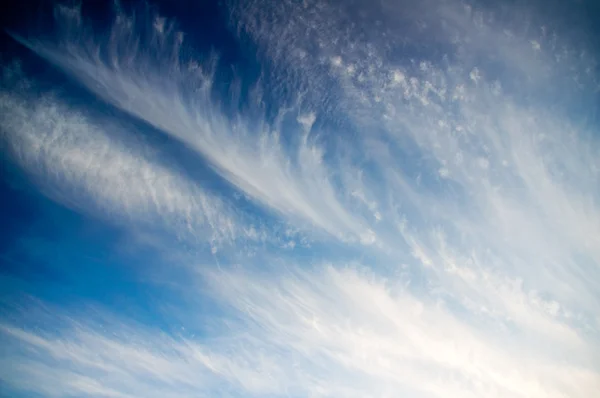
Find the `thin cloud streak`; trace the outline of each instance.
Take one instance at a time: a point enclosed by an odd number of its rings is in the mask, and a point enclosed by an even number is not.
[[[542,397],[587,396],[597,389],[600,381],[588,362],[593,357],[581,339],[555,338],[552,344],[569,347],[569,359],[555,362],[546,347],[520,345],[514,331],[478,329],[451,314],[443,304],[413,297],[402,287],[380,278],[363,268],[324,265],[319,270],[303,271],[296,269],[278,277],[254,275],[243,271],[208,271],[204,276],[218,301],[230,309],[231,319],[216,338],[175,338],[139,326],[131,327],[115,319],[101,328],[65,318],[67,326],[51,334],[28,332],[4,324],[1,329],[3,337],[19,343],[6,359],[22,365],[4,375],[7,381],[33,378],[52,362],[56,377],[50,388],[57,388],[57,395],[82,394],[89,396],[209,396],[220,391],[227,396],[267,396],[271,395],[360,397],[407,393],[417,397],[436,396]],[[96,383],[73,384],[71,376],[75,372]],[[59,312],[50,316],[65,319]],[[96,385],[103,387],[103,392],[96,391]]]
[[[600,185],[599,146],[592,129],[569,114],[564,104],[588,99],[598,85],[598,77],[591,73],[597,63],[586,51],[545,27],[527,35],[519,32],[519,27],[500,23],[491,11],[462,4],[431,2],[431,12],[423,14],[424,21],[441,19],[450,24],[424,26],[407,37],[409,49],[419,37],[427,44],[431,33],[447,56],[436,62],[424,57],[393,61],[386,58],[388,38],[400,35],[394,24],[381,26],[370,42],[352,30],[341,29],[349,15],[321,1],[313,8],[286,2],[279,7],[267,7],[259,0],[238,10],[242,26],[282,67],[295,69],[310,87],[310,82],[322,83],[332,78],[340,85],[339,107],[365,137],[368,161],[373,162],[383,179],[365,189],[389,201],[376,204],[384,220],[391,216],[397,228],[385,230],[386,222],[372,227],[381,242],[394,242],[399,232],[410,247],[419,242],[418,256],[425,266],[448,264],[443,255],[448,246],[472,264],[471,255],[496,257],[494,263],[481,265],[514,281],[523,278],[528,289],[556,293],[571,306],[585,310],[594,319],[600,302],[595,293],[600,276],[592,264],[600,262],[598,191],[590,188]],[[315,47],[316,51],[299,56],[302,49]],[[440,234],[452,238],[452,242],[440,242]],[[586,87],[572,83],[586,81]],[[582,281],[583,273],[592,276]],[[481,43],[503,43],[496,46]],[[325,66],[328,73],[318,71]]]
[[[66,205],[124,223],[135,222],[165,228],[181,238],[202,244],[211,242],[216,247],[221,244],[230,243],[241,236],[245,239],[253,238],[247,233],[250,227],[245,227],[221,199],[206,192],[200,187],[155,161],[145,159],[142,147],[128,149],[114,137],[128,135],[123,126],[109,121],[93,121],[81,113],[71,109],[50,93],[41,94],[30,89],[18,91],[3,90],[0,99],[2,115],[0,122],[11,154],[21,167],[31,174],[47,194]],[[4,70],[5,74],[12,74],[22,82],[27,81],[17,70]],[[106,129],[112,131],[112,137],[105,133]]]
[[[135,19],[119,14],[112,27],[109,42],[102,42],[85,29],[78,10],[58,7],[56,13],[57,21],[65,27],[66,36],[57,44],[34,40],[18,39],[23,43],[79,80],[89,89],[107,101],[175,137],[201,153],[221,175],[249,196],[270,208],[293,219],[307,222],[342,240],[357,240],[367,244],[372,243],[372,231],[341,203],[331,179],[332,172],[323,161],[323,150],[315,143],[311,133],[315,117],[313,113],[299,114],[297,118],[297,145],[288,151],[280,139],[280,125],[263,122],[253,129],[242,119],[228,120],[210,99],[215,65],[213,59],[201,64],[192,59],[182,62],[183,34],[170,25],[168,29],[157,27],[156,18],[151,26],[140,24]],[[137,36],[140,29],[150,29],[151,40],[140,42]],[[148,47],[157,52],[158,62],[148,55]],[[106,61],[101,56],[102,52],[108,54]],[[161,78],[166,73],[170,79]]]

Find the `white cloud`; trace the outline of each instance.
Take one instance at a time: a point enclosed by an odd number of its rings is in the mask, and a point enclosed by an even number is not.
[[[460,8],[447,2],[443,8],[434,9],[426,16],[452,15],[462,32],[461,40],[445,42],[446,48],[454,57],[452,62],[436,66],[412,61],[406,66],[387,60],[373,43],[357,72],[366,75],[362,82],[343,74],[336,75],[342,89],[341,108],[352,110],[346,114],[370,142],[377,141],[370,130],[374,126],[386,135],[380,147],[392,144],[385,155],[378,149],[369,160],[375,161],[384,180],[364,188],[365,192],[382,192],[393,201],[380,203],[379,212],[388,215],[400,204],[415,236],[406,238],[407,243],[420,242],[419,257],[425,258],[425,252],[438,253],[440,249],[430,230],[440,228],[453,237],[451,245],[467,259],[472,253],[497,257],[493,264],[480,264],[483,268],[499,272],[510,280],[523,279],[526,289],[543,291],[594,317],[600,303],[598,296],[590,293],[597,289],[598,273],[591,264],[599,261],[598,244],[600,213],[597,204],[597,192],[588,188],[599,185],[598,144],[592,137],[593,126],[583,126],[561,106],[566,103],[586,98],[586,88],[578,92],[569,82],[594,63],[584,57],[556,63],[552,51],[561,47],[571,54],[579,52],[566,38],[553,38],[552,46],[544,46],[541,54],[526,51],[530,38],[512,35],[513,50],[505,41],[503,30],[484,9],[474,25],[466,20]],[[362,54],[361,40],[349,35],[326,42],[331,49],[351,59]],[[481,51],[478,37],[481,33],[508,47],[486,59],[487,50],[483,51],[478,65],[474,65],[471,57]],[[317,18],[312,24],[316,37],[336,37],[330,30],[337,23]],[[398,239],[388,225],[374,225],[372,230],[391,248]],[[565,86],[565,90],[552,95],[548,85]],[[283,18],[275,29],[292,29]],[[451,87],[456,87],[456,93],[451,99],[444,94]],[[493,61],[493,75],[487,77],[486,66]],[[529,84],[520,84],[522,75],[528,76]],[[538,65],[540,59],[549,60],[543,68]],[[580,277],[586,274],[591,276],[586,282]],[[397,252],[407,251],[405,244]]]
[[[48,195],[68,206],[107,217],[116,223],[140,222],[169,230],[174,234],[186,240],[217,245],[231,242],[241,236],[247,238],[232,210],[221,199],[206,192],[200,187],[156,161],[145,158],[143,143],[132,141],[136,146],[128,148],[126,142],[119,142],[119,137],[127,137],[126,128],[117,123],[99,118],[95,121],[72,109],[50,94],[32,90],[22,90],[12,91],[8,89],[0,92],[1,125],[5,135],[7,148],[15,159],[36,181]],[[17,72],[5,70],[5,73],[13,73],[22,83],[27,80]]]
[[[573,111],[597,85],[597,77],[583,73],[594,65],[590,57],[570,57],[581,52],[567,37],[533,37],[488,9],[465,7],[463,2],[431,1],[404,10],[408,2],[360,8],[358,14],[320,2],[250,2],[231,11],[238,24],[271,58],[275,82],[294,77],[288,89],[303,88],[301,103],[273,123],[241,113],[229,121],[210,98],[214,65],[179,61],[181,35],[164,19],[151,19],[161,54],[178,54],[157,65],[132,48],[136,25],[120,15],[108,44],[97,41],[90,32],[68,37],[60,45],[25,40],[31,48],[60,66],[105,100],[183,141],[207,159],[221,176],[295,228],[309,230],[311,242],[331,244],[319,231],[362,246],[303,252],[305,263],[288,252],[274,254],[267,250],[234,266],[200,270],[201,279],[182,282],[192,294],[203,291],[219,308],[209,316],[190,304],[184,324],[209,320],[222,326],[217,336],[173,337],[144,326],[116,320],[101,332],[86,318],[54,332],[26,330],[4,323],[2,337],[14,343],[0,375],[5,380],[46,395],[131,396],[189,396],[454,397],[587,397],[600,389],[600,270],[600,150],[593,126]],[[169,214],[194,214],[195,225],[207,225],[230,239],[244,231],[244,240],[274,232],[238,226],[222,203],[172,172],[116,145],[99,128],[55,102],[22,100],[10,93],[2,94],[3,126],[24,166],[79,187],[98,206],[130,216],[150,209],[178,234],[181,227]],[[377,31],[365,36],[347,23],[355,14],[381,18]],[[341,119],[350,131],[314,131],[318,114],[319,126]],[[80,14],[69,11],[71,27],[83,30]],[[112,56],[107,63],[93,55],[100,47]],[[146,176],[160,176],[165,184],[148,186]],[[294,248],[300,240],[292,236],[279,246]],[[526,10],[506,11],[527,19]],[[340,259],[359,258],[361,266]],[[9,372],[8,362],[19,365]],[[49,382],[31,384],[32,378]]]
[[[91,396],[212,396],[218,391],[226,395],[266,396],[270,395],[376,397],[403,394],[419,397],[437,396],[454,397],[531,397],[589,396],[599,387],[600,379],[591,366],[595,357],[580,337],[556,336],[552,341],[556,350],[568,349],[568,356],[556,361],[545,345],[521,345],[516,331],[475,325],[455,315],[432,297],[416,297],[395,281],[382,279],[363,268],[323,266],[320,270],[300,270],[294,267],[276,276],[245,271],[204,271],[204,278],[213,294],[225,307],[226,326],[215,336],[174,338],[140,326],[126,325],[113,318],[100,329],[93,323],[80,323],[58,313],[48,314],[67,325],[52,333],[28,331],[5,325],[0,329],[3,339],[11,342],[6,360],[20,365],[1,375],[8,382],[39,378],[38,374],[51,376],[53,382],[29,385],[32,391],[51,394],[48,389],[55,388],[59,397],[68,394]]]
[[[594,59],[564,56],[585,53],[567,37],[556,36],[544,43],[496,20],[493,12],[482,8],[472,15],[457,3],[431,1],[421,20],[434,22],[417,34],[390,16],[390,25],[376,31],[367,43],[357,32],[341,28],[349,15],[320,1],[318,13],[305,13],[286,1],[285,6],[251,14],[246,28],[284,67],[300,69],[307,82],[323,85],[324,78],[310,64],[332,54],[343,54],[344,61],[357,66],[353,77],[336,69],[331,70],[341,89],[340,107],[374,149],[368,159],[377,163],[380,181],[363,189],[365,193],[377,192],[379,198],[391,198],[379,203],[378,211],[389,221],[398,221],[397,207],[404,218],[401,238],[386,224],[371,226],[381,241],[405,262],[408,251],[425,270],[428,287],[444,301],[457,301],[471,315],[500,327],[515,328],[523,333],[517,344],[533,344],[550,350],[554,338],[575,343],[580,333],[599,334],[598,314],[600,298],[597,294],[600,275],[592,264],[598,263],[600,213],[597,190],[589,189],[600,184],[598,146],[590,127],[568,112],[562,105],[588,97],[586,89],[570,84],[594,63]],[[434,64],[412,59],[387,59],[389,38],[405,35],[408,29],[410,40],[433,41],[451,55]],[[320,43],[321,52],[297,65],[286,63],[284,54],[299,38]],[[410,13],[402,2],[396,5],[400,19]],[[596,87],[597,77],[587,75],[589,87]],[[295,23],[296,19],[307,23],[307,34]],[[372,144],[379,139],[373,130],[385,133],[379,145]],[[599,348],[590,339],[584,344],[593,351]],[[541,45],[531,52],[532,39]],[[274,35],[258,27],[268,25]],[[503,34],[507,28],[514,31],[510,36]],[[577,311],[577,320],[567,315]],[[291,40],[275,41],[284,36]]]
[[[279,138],[279,125],[271,125],[263,121],[252,129],[242,117],[228,121],[210,99],[214,66],[207,62],[200,67],[196,62],[181,60],[181,33],[171,29],[167,32],[155,30],[157,37],[141,44],[136,38],[137,30],[146,27],[120,14],[115,21],[109,42],[100,41],[86,30],[76,10],[59,8],[57,14],[59,24],[71,27],[65,30],[68,34],[59,45],[35,40],[19,39],[25,44],[78,79],[88,88],[107,101],[184,142],[204,156],[218,173],[255,200],[295,220],[305,221],[343,240],[355,240],[367,230],[362,220],[346,208],[338,196],[331,178],[333,171],[323,162],[324,150],[310,134],[315,115],[309,112],[296,118],[303,131],[289,149]],[[141,51],[141,46],[151,46],[162,55],[157,63]],[[93,55],[106,50],[110,58],[108,63]],[[162,79],[163,73],[168,73],[169,79]]]

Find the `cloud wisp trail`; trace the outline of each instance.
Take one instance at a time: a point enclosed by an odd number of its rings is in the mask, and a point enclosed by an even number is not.
[[[250,94],[244,101],[280,109],[272,119],[266,112],[228,111],[229,99],[218,88],[219,59],[195,55],[174,22],[145,12],[132,17],[120,10],[106,33],[90,29],[81,10],[56,6],[55,19],[62,30],[54,36],[19,36],[15,38],[110,105],[186,145],[238,194],[250,200],[242,209],[228,193],[206,189],[150,155],[144,146],[126,147],[130,127],[116,117],[82,112],[57,96],[36,94],[34,77],[25,77],[6,67],[0,100],[2,139],[14,161],[34,177],[44,193],[78,211],[101,212],[111,222],[127,227],[149,223],[182,243],[161,250],[184,257],[189,279],[173,281],[187,292],[182,325],[212,324],[208,333],[167,333],[156,325],[126,320],[113,310],[101,310],[104,321],[50,305],[37,312],[44,319],[58,319],[57,327],[20,313],[0,323],[0,340],[7,354],[0,368],[0,379],[16,389],[49,396],[122,397],[218,396],[273,397],[587,397],[600,390],[600,147],[594,115],[600,84],[595,55],[586,41],[535,8],[492,8],[460,1],[429,1],[411,8],[405,2],[343,5],[323,1],[227,3],[230,27],[240,41],[252,42],[264,69],[259,85],[266,95]],[[214,267],[201,265],[185,250],[191,245],[200,251],[226,247],[224,260]],[[530,27],[507,21],[518,14]],[[296,248],[295,233],[305,237],[305,246]]]
[[[79,15],[70,9],[58,8],[57,13],[60,23],[67,26],[65,41],[56,45],[42,42],[23,40],[25,44],[78,79],[87,87],[112,104],[160,129],[187,144],[208,159],[211,165],[225,178],[248,195],[270,208],[294,218],[304,220],[339,238],[369,240],[370,233],[361,221],[340,203],[328,169],[324,167],[322,150],[309,139],[315,116],[311,113],[297,115],[297,145],[287,150],[279,140],[281,126],[262,123],[253,128],[243,119],[226,117],[210,97],[215,65],[210,60],[201,65],[195,59],[185,59],[181,48],[184,35],[165,23],[163,18],[140,22],[121,14],[111,29],[108,41],[99,41],[94,32],[87,32]],[[141,29],[150,30],[148,42],[142,43],[135,39]],[[147,52],[147,46],[151,46],[158,55]]]
[[[149,152],[140,141],[134,149],[119,142],[119,138],[128,135],[126,126],[104,120],[95,122],[83,113],[70,108],[55,95],[47,93],[40,96],[33,83],[27,81],[19,70],[18,65],[13,65],[5,70],[7,86],[14,88],[1,94],[2,124],[9,154],[47,190],[47,194],[67,205],[89,213],[102,214],[115,221],[122,219],[126,224],[135,221],[148,225],[157,224],[157,228],[168,229],[174,234],[204,243],[211,241],[216,244],[233,241],[241,234],[246,239],[248,235],[235,219],[234,212],[221,200],[158,162],[146,158],[145,152]]]

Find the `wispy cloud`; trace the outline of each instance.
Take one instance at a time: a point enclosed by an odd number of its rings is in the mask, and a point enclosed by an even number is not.
[[[212,269],[191,267],[189,280],[179,282],[189,293],[182,324],[216,323],[215,331],[201,336],[164,334],[152,325],[133,324],[116,318],[99,329],[94,319],[52,310],[56,317],[68,321],[59,328],[26,329],[4,321],[0,335],[12,348],[0,376],[16,387],[56,396],[261,396],[383,397],[403,395],[419,397],[588,397],[600,388],[600,203],[600,145],[592,117],[598,90],[597,63],[585,44],[550,18],[528,30],[509,22],[514,13],[536,25],[536,5],[519,10],[472,7],[463,2],[429,1],[422,6],[356,4],[357,10],[320,1],[255,3],[230,4],[234,29],[254,41],[273,75],[264,80],[287,86],[297,104],[287,108],[289,98],[269,105],[282,109],[274,120],[252,112],[227,112],[214,86],[218,60],[186,58],[182,33],[164,18],[129,18],[119,11],[108,36],[89,31],[79,9],[58,8],[56,16],[65,30],[56,40],[18,39],[111,104],[187,144],[210,163],[218,175],[286,225],[292,235],[299,229],[321,249],[296,251],[292,238],[281,252],[257,247],[255,254]],[[248,239],[269,239],[277,232],[268,225],[251,233],[245,216],[217,191],[205,191],[171,169],[144,156],[141,148],[127,149],[106,132],[123,128],[121,123],[82,116],[51,97],[36,99],[12,89],[2,92],[2,126],[16,160],[51,187],[76,191],[62,194],[70,201],[137,219],[153,214],[172,235],[191,230],[199,239],[227,241],[234,252]],[[362,27],[365,20],[376,21],[374,31]],[[215,304],[209,313],[193,303]]]
[[[58,314],[59,323],[69,325],[51,333],[31,332],[4,325],[1,330],[3,337],[14,344],[6,360],[20,365],[2,375],[7,381],[40,379],[38,375],[52,378],[52,382],[30,385],[35,391],[58,396],[85,394],[91,396],[211,396],[218,392],[228,396],[391,396],[399,393],[420,396],[478,397],[530,396],[551,397],[590,395],[598,388],[600,381],[592,365],[595,357],[583,339],[572,333],[551,338],[555,353],[548,351],[548,345],[525,345],[517,330],[490,328],[483,324],[477,327],[453,315],[443,303],[410,295],[404,287],[357,266],[334,267],[323,263],[321,269],[289,272],[276,277],[241,271],[208,271],[205,275],[213,294],[230,315],[221,319],[228,327],[220,329],[218,337],[171,337],[155,330],[128,325],[115,319],[99,324],[85,324]],[[557,360],[555,352],[568,349],[568,357]]]
[[[253,238],[248,233],[250,228],[237,220],[232,208],[217,197],[206,192],[199,186],[157,161],[147,158],[147,150],[141,142],[132,141],[137,147],[127,147],[126,142],[119,142],[119,138],[128,136],[127,127],[101,117],[92,120],[90,116],[73,109],[51,93],[40,94],[15,65],[4,69],[6,88],[1,94],[0,103],[2,114],[0,120],[9,152],[20,165],[29,172],[51,197],[69,206],[92,213],[100,214],[115,221],[132,221],[161,228],[166,228],[179,237],[199,243],[211,243],[217,246],[222,243],[230,243],[243,234],[244,239]]]
[[[334,171],[323,162],[324,150],[316,142],[312,130],[317,115],[311,111],[303,113],[297,110],[296,125],[284,133],[293,140],[293,146],[288,149],[280,137],[284,114],[273,124],[262,121],[252,128],[249,122],[241,118],[226,118],[220,109],[211,100],[215,59],[200,64],[193,59],[185,59],[182,52],[183,34],[170,25],[158,24],[163,19],[138,20],[119,14],[110,32],[110,41],[99,40],[94,33],[85,29],[78,10],[59,7],[56,11],[58,22],[66,27],[59,43],[20,39],[27,45],[74,76],[90,89],[109,102],[184,142],[204,156],[221,175],[252,198],[284,215],[307,222],[343,240],[353,239],[368,242],[372,233],[357,216],[344,207],[331,179]],[[150,37],[145,41],[140,41],[139,31],[147,31]],[[165,73],[170,79],[162,79]]]

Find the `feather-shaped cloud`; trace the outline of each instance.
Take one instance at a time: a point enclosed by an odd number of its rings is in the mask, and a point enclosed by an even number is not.
[[[158,230],[179,237],[190,233],[194,248],[217,242],[234,254],[216,266],[197,266],[198,260],[181,247],[161,248],[186,262],[189,278],[174,281],[186,295],[179,322],[187,327],[211,323],[211,333],[167,333],[150,323],[128,321],[116,314],[100,329],[97,319],[54,307],[45,311],[63,322],[60,327],[27,328],[33,320],[24,313],[1,323],[0,338],[7,354],[0,371],[0,378],[15,388],[50,396],[167,397],[171,396],[474,397],[587,397],[600,389],[600,289],[600,205],[600,147],[593,122],[581,121],[598,104],[594,56],[568,32],[551,33],[552,18],[537,30],[525,31],[494,9],[433,0],[408,9],[407,3],[337,6],[321,1],[229,4],[232,31],[255,44],[266,66],[260,89],[287,93],[285,98],[251,95],[242,100],[252,103],[270,99],[278,117],[227,107],[229,101],[217,87],[218,59],[192,56],[181,32],[165,18],[132,18],[119,11],[108,35],[89,30],[79,9],[57,8],[56,17],[65,30],[54,38],[26,36],[17,39],[109,104],[185,144],[239,195],[251,200],[236,208],[235,199],[216,189],[208,190],[147,155],[143,147],[127,148],[118,138],[129,134],[117,117],[83,115],[58,97],[33,95],[33,91],[5,83],[0,98],[2,137],[15,161],[39,179],[45,192],[63,192],[52,197],[79,210],[98,209],[124,224],[152,221]],[[523,19],[536,15],[534,5],[520,12]],[[376,21],[377,29],[366,28],[365,21]]]

